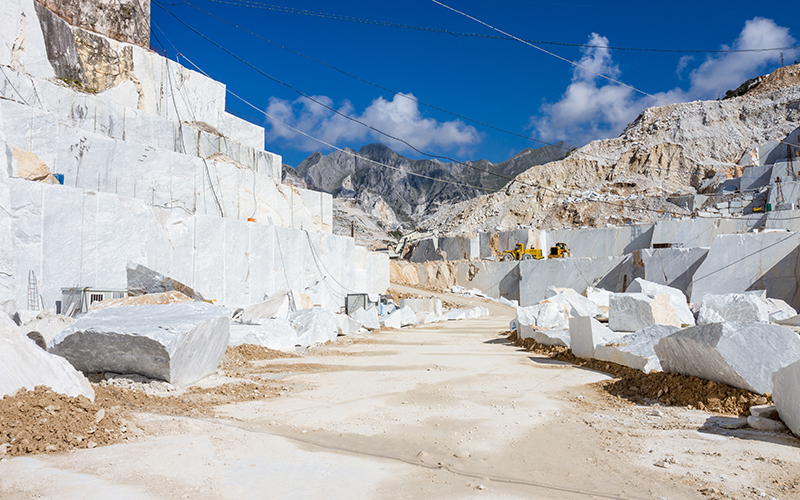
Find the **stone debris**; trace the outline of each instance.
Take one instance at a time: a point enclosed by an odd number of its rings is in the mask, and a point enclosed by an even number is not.
[[[569,317],[576,317],[587,316],[597,318],[604,316],[596,304],[584,296],[579,294],[570,288],[558,289],[557,293],[551,295],[542,302],[548,302],[561,305],[567,313]]]
[[[780,421],[762,417],[757,417],[752,415],[747,417],[747,423],[751,428],[759,430],[772,431],[781,431],[787,429],[786,425]]]
[[[670,304],[678,316],[681,322],[681,326],[695,326],[695,317],[688,305],[686,297],[681,290],[664,285],[651,282],[637,277],[631,284],[626,291],[628,293],[642,293],[654,298],[661,294],[667,293],[670,297]]]
[[[47,310],[35,311],[35,315],[25,314],[20,314],[21,322],[20,330],[23,334],[28,335],[33,332],[37,332],[46,345],[50,341],[59,333],[64,329],[74,323],[76,319],[63,315],[59,315]]]
[[[776,322],[794,317],[797,315],[797,311],[784,301],[780,299],[770,298],[766,298],[765,300],[769,308],[769,322]]]
[[[676,372],[726,384],[760,394],[773,392],[772,376],[775,371],[800,359],[800,337],[789,329],[778,325],[754,322],[728,322],[700,325],[682,330],[660,340],[654,347],[664,372]]]
[[[329,342],[335,340],[338,335],[338,322],[334,314],[320,307],[315,307],[307,309],[302,309],[289,314],[288,320],[297,331],[297,345],[304,347],[308,347]]]
[[[402,317],[401,310],[398,309],[380,319],[381,324],[388,328],[393,328],[398,329],[402,327]]]
[[[615,293],[610,296],[609,303],[609,328],[618,332],[636,332],[654,324],[670,325],[681,328],[682,324],[680,317],[672,305],[672,299],[669,293],[662,293],[652,297],[643,293]]]
[[[571,342],[570,331],[566,329],[564,330],[533,330],[533,339],[540,344],[547,346],[555,346],[570,347]]]
[[[528,328],[534,327],[542,329],[568,329],[569,327],[567,312],[561,304],[550,302],[544,302],[533,306],[519,307],[517,310],[517,324],[519,329],[524,332]]]
[[[414,313],[433,313],[440,317],[443,313],[442,299],[436,298],[402,298],[399,304],[401,308],[410,307]]]
[[[0,313],[0,399],[7,395],[11,396],[21,389],[31,390],[40,385],[48,386],[55,392],[73,397],[84,396],[94,402],[94,392],[88,380],[63,358],[44,351],[31,340],[22,334],[18,326],[4,313]]]
[[[608,361],[639,370],[647,374],[653,371],[661,371],[661,365],[654,349],[655,344],[663,338],[681,330],[673,326],[656,324],[634,333],[623,337],[604,345],[596,345],[593,358],[600,360]]]
[[[703,297],[697,317],[697,324],[704,324],[728,322],[733,321],[770,322],[770,306],[763,291],[756,292],[734,293],[721,295],[709,294]]]
[[[249,324],[257,324],[264,320],[274,318],[280,318],[284,319],[288,318],[290,310],[290,294],[295,293],[290,290],[280,290],[271,295],[272,296],[261,302],[247,306],[243,310],[236,319],[242,323]]]
[[[367,310],[360,308],[349,315],[350,317],[359,322],[366,328],[370,330],[375,330],[380,329],[381,325],[377,308],[374,307]]]
[[[601,316],[596,318],[602,320],[608,320],[609,304],[610,297],[612,293],[606,290],[589,286],[583,293],[588,299],[594,303],[601,312]]]
[[[337,321],[338,329],[338,335],[343,336],[352,335],[358,333],[362,328],[362,323],[351,317],[345,314],[339,313],[335,315]]]
[[[172,291],[178,291],[194,300],[202,301],[206,300],[203,296],[190,287],[178,281],[161,274],[140,264],[128,263],[127,268],[127,289],[130,296],[161,293]]]
[[[777,416],[777,409],[775,405],[753,405],[749,409],[751,416],[763,418],[772,418]]]
[[[157,305],[179,303],[192,302],[195,300],[176,290],[159,293],[151,293],[140,295],[115,299],[110,299],[96,302],[91,305],[90,310],[94,310],[127,305]]]
[[[775,371],[773,375],[773,386],[772,397],[778,414],[787,427],[795,434],[800,436],[800,359],[790,364]]]
[[[297,331],[287,319],[279,318],[263,319],[259,324],[250,325],[237,323],[230,323],[230,339],[228,345],[233,346],[244,344],[248,344],[257,345],[285,352],[293,352],[299,341]]]
[[[178,304],[116,307],[89,312],[54,338],[48,346],[49,351],[65,358],[77,369],[85,373],[111,372],[120,373],[137,373],[147,377],[166,381],[176,385],[186,386],[213,372],[221,360],[228,345],[230,334],[230,322],[228,309],[201,302]]]
[[[570,347],[575,356],[587,359],[594,358],[596,346],[605,344],[619,340],[620,335],[612,331],[595,319],[590,317],[569,318]]]

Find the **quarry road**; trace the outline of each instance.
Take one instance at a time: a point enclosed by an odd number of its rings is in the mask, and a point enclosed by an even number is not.
[[[256,361],[250,376],[271,378],[282,385],[281,396],[218,406],[215,418],[173,417],[149,413],[138,415],[137,424],[147,435],[135,442],[62,454],[20,457],[0,462],[0,498],[229,499],[300,498],[394,499],[401,498],[681,499],[700,498],[797,498],[800,476],[797,440],[784,434],[729,429],[709,424],[715,417],[703,412],[637,406],[609,395],[593,384],[609,376],[536,355],[511,345],[503,334],[514,310],[495,304],[489,318],[444,323],[345,338],[300,357]],[[472,306],[481,300],[446,297]]]

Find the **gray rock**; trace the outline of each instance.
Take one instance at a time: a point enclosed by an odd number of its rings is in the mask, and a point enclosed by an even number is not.
[[[128,263],[127,268],[127,287],[129,296],[136,296],[146,294],[169,292],[173,290],[178,291],[195,300],[204,301],[204,297],[191,288],[178,281],[163,275],[142,265],[137,265],[132,263]]]
[[[20,389],[32,390],[40,384],[49,387],[55,392],[73,397],[82,396],[94,401],[94,392],[88,380],[64,359],[44,351],[31,340],[21,333],[18,326],[5,314],[0,311],[0,399],[6,395],[13,395]]]
[[[624,336],[606,345],[596,345],[594,355],[595,359],[613,362],[625,366],[640,370],[646,373],[653,371],[661,371],[661,365],[653,347],[662,339],[680,330],[676,327],[667,325],[653,325],[638,332]]]
[[[593,318],[587,317],[569,318],[570,346],[574,355],[583,358],[590,359],[594,357],[596,346],[618,340],[621,337],[612,331]]]
[[[721,295],[709,294],[703,297],[697,319],[697,324],[719,323],[729,321],[747,321],[770,322],[770,307],[762,290],[757,292],[735,293]]]
[[[762,394],[773,392],[772,373],[800,358],[800,337],[789,329],[781,326],[754,322],[730,322],[696,326],[682,330],[660,340],[654,348],[664,372],[676,372],[718,382]]]
[[[679,289],[660,284],[647,281],[641,278],[636,278],[631,284],[626,291],[628,293],[643,293],[654,298],[658,295],[665,293],[670,296],[670,304],[678,316],[681,322],[681,326],[693,326],[695,323],[695,318],[689,307],[684,293]]]
[[[753,415],[747,417],[747,422],[750,427],[755,429],[769,431],[781,431],[787,428],[781,421],[773,420],[768,418],[752,416]]]
[[[183,386],[188,385],[213,372],[217,367],[229,343],[230,332],[228,311],[224,308],[200,302],[161,305],[123,306],[92,311],[81,318],[54,338],[49,345],[49,351],[65,358],[77,369],[86,373],[108,372],[123,373],[133,373]]]
[[[672,325],[677,327],[681,327],[681,320],[672,306],[670,294],[663,293],[654,297],[641,293],[621,293],[612,295],[609,300],[609,326],[613,331],[624,332],[635,332],[656,324]]]
[[[765,418],[771,418],[777,414],[777,410],[775,405],[753,405],[749,409],[751,416]]]
[[[777,411],[780,417],[793,433],[800,436],[800,359],[776,371],[773,376],[773,389],[772,396]]]

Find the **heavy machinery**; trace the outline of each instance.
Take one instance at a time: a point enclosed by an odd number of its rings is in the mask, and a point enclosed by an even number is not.
[[[554,246],[550,248],[550,252],[547,258],[561,258],[568,257],[571,255],[569,250],[566,244],[561,241]]]
[[[544,258],[542,250],[533,248],[525,249],[524,245],[517,243],[514,250],[508,250],[504,252],[501,258],[502,261],[525,260],[539,260]],[[548,258],[561,258],[568,257],[571,255],[566,243],[560,242],[550,248]]]
[[[525,245],[517,243],[514,250],[509,250],[505,251],[501,258],[502,261],[523,260],[536,260],[543,259],[544,257],[541,250],[532,248],[526,250],[524,246]]]

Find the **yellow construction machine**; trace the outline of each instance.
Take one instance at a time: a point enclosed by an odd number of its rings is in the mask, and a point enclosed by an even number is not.
[[[547,258],[561,258],[568,257],[571,255],[569,250],[566,244],[561,241],[554,246],[550,248],[550,252]]]
[[[504,252],[501,258],[502,261],[527,260],[539,260],[544,258],[542,251],[534,248],[526,249],[523,244],[517,243],[514,250],[508,250]],[[548,258],[563,258],[568,257],[571,255],[566,243],[560,242],[550,248]]]
[[[532,248],[528,249],[525,249],[524,245],[518,243],[514,250],[509,250],[505,251],[501,258],[502,261],[525,260],[536,260],[543,259],[544,257],[541,250]]]

